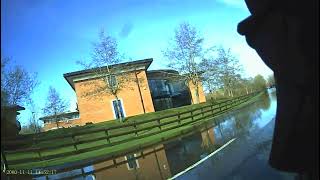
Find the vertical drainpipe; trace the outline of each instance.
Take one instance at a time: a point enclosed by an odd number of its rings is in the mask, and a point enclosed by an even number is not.
[[[144,102],[142,96],[140,87],[137,75],[136,68],[134,72],[135,72],[135,74],[136,82],[138,87],[140,98],[141,103],[142,105],[143,111],[145,114],[145,109]]]

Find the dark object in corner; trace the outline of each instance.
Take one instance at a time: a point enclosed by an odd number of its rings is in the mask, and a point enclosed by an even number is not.
[[[21,114],[17,111],[25,110],[25,108],[21,106],[17,105],[8,105],[6,106],[1,106],[1,137],[2,139],[9,138],[16,138],[18,135],[21,129],[21,125],[19,121],[17,119],[17,115]]]
[[[277,112],[273,143],[269,161],[272,167],[283,171],[296,172],[308,179],[319,179],[319,0],[300,1],[294,0],[246,0],[246,3],[252,15],[238,24],[238,32],[246,37],[247,42],[251,47],[255,49],[264,62],[274,71],[277,87]]]

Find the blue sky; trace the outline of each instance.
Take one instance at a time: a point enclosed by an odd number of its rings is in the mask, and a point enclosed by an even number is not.
[[[153,1],[145,0],[125,0],[121,1],[97,0],[1,0],[1,52],[3,57],[10,57],[14,63],[24,66],[30,72],[37,72],[41,83],[32,96],[40,110],[44,105],[49,85],[54,86],[64,98],[70,102],[71,110],[75,109],[76,96],[72,89],[64,79],[62,74],[82,69],[75,62],[79,60],[89,60],[93,42],[97,40],[99,29],[104,28],[106,32],[118,40],[120,51],[133,60],[148,58],[155,58],[150,69],[166,68],[167,63],[160,52],[165,49],[174,34],[174,29],[183,21],[188,22],[196,27],[204,37],[207,46],[220,45],[231,48],[245,68],[247,76],[254,76],[259,73],[266,76],[273,73],[263,62],[252,48],[248,46],[244,38],[237,33],[237,24],[250,14],[243,0],[203,0],[199,1],[193,0],[157,0]],[[26,122],[31,113],[26,110],[20,114],[23,126]]]

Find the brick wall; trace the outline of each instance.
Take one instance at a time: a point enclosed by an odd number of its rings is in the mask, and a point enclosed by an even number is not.
[[[200,82],[198,86],[199,96],[199,103],[206,102],[205,93],[204,95],[203,87],[201,83]],[[196,100],[196,94],[195,96],[196,89],[194,85],[192,84],[194,83],[189,82],[190,94],[191,92],[192,100],[193,104],[195,104]]]
[[[96,97],[90,96],[83,97],[83,93],[93,88],[95,88],[95,84],[100,83],[105,83],[100,80],[94,79],[96,80],[90,80],[78,82],[75,82],[75,89],[77,97],[79,111],[82,125],[86,122],[91,122],[95,123],[115,119],[112,104],[112,100],[116,100],[114,96],[110,94],[100,94]],[[135,77],[134,72],[130,72],[117,76],[117,79],[123,77],[121,76],[126,76],[126,79],[130,79],[130,81],[126,82],[126,87],[122,88],[118,93],[118,98],[122,101],[125,115],[126,117],[145,113],[144,112],[137,83],[134,81]],[[154,109],[145,70],[140,71],[136,72],[139,80],[140,89],[142,98],[144,103],[145,112],[154,112]],[[87,82],[90,81],[94,83],[88,84]]]

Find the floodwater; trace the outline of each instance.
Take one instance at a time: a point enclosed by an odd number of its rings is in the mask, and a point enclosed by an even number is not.
[[[291,180],[295,179],[295,174],[291,173],[286,173],[278,171],[270,167],[268,163],[269,154],[271,149],[276,109],[276,96],[274,90],[268,90],[269,94],[265,96],[258,101],[246,107],[233,112],[225,116],[227,120],[223,122],[218,126],[214,128],[216,138],[223,136],[224,141],[231,138],[236,138],[235,140],[223,149],[194,168],[177,177],[176,179],[187,180],[213,179],[234,180],[271,180]]]
[[[271,146],[276,110],[276,99],[275,90],[269,89],[267,94],[264,95],[257,101],[244,107],[221,116],[211,128],[195,132],[193,134],[173,140],[173,141],[158,145],[154,147],[113,159],[69,170],[65,172],[48,176],[34,177],[34,179],[101,179],[120,180],[125,179],[150,180],[159,180],[171,178],[184,180],[207,179],[253,180],[258,179],[272,179],[287,180],[294,179],[294,174],[284,173],[271,168],[268,164],[268,159]],[[231,142],[228,145],[222,148],[227,142]]]

